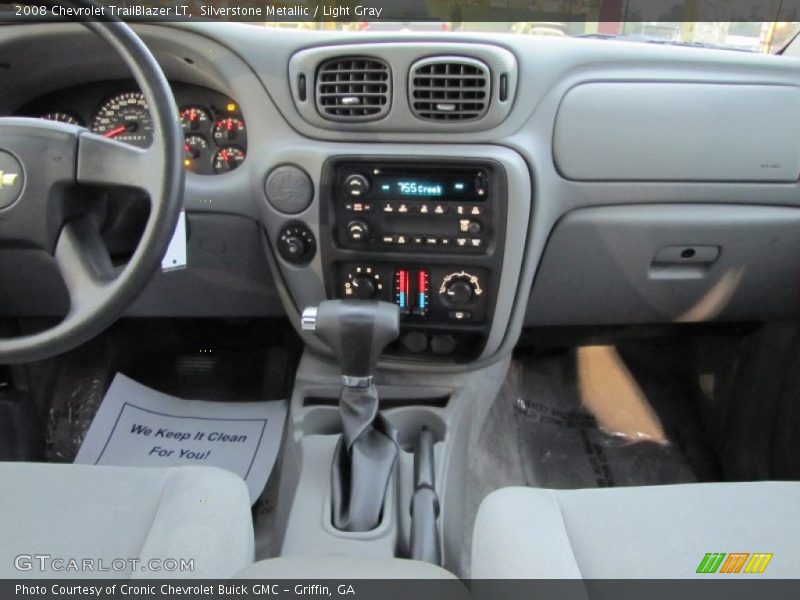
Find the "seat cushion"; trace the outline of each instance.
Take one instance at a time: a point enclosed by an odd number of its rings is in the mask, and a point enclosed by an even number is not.
[[[713,574],[696,574],[705,553],[773,553],[761,577],[800,578],[800,482],[753,482],[701,484],[574,490],[549,490],[529,488],[506,488],[490,494],[483,502],[477,515],[472,548],[472,578],[681,578],[718,576]]]
[[[282,557],[260,561],[251,565],[236,575],[236,578],[269,580],[282,579],[322,579],[337,580],[360,579],[457,579],[453,574],[433,564],[405,559],[334,556],[324,557]]]
[[[141,468],[29,463],[0,463],[0,577],[131,577],[135,578],[172,577],[208,578],[229,577],[254,560],[254,538],[248,491],[242,478],[225,470],[207,467]],[[162,570],[173,566],[168,562],[159,571],[136,569],[98,571],[100,559],[110,569],[112,559],[138,559],[144,564],[151,560],[179,559],[193,560],[193,570]],[[54,559],[94,559],[94,571],[66,571],[55,562],[43,571],[39,569],[40,559],[22,560],[21,565],[32,564],[32,569],[20,571],[15,567],[15,556],[45,554]]]

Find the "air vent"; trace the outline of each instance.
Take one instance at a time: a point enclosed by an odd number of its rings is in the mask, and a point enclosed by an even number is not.
[[[378,119],[386,115],[390,107],[391,87],[390,69],[386,63],[378,59],[361,57],[334,58],[325,62],[318,68],[316,84],[316,99],[318,111],[324,118],[339,121],[366,121]]]
[[[459,57],[438,57],[420,60],[412,66],[409,79],[409,92],[412,111],[419,119],[435,121],[473,121],[482,118],[488,110],[490,97],[490,72],[488,66],[478,60]]]

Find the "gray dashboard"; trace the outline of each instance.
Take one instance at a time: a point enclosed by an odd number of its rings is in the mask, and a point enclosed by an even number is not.
[[[594,40],[546,39],[525,36],[348,34],[265,29],[248,24],[136,25],[172,81],[205,87],[237,99],[248,125],[248,156],[240,169],[215,177],[187,176],[185,207],[196,224],[189,270],[159,275],[131,313],[254,316],[287,312],[294,322],[299,310],[327,295],[320,256],[300,267],[283,260],[274,249],[279,231],[288,220],[302,220],[320,239],[322,168],[327,159],[344,155],[383,158],[488,158],[503,165],[507,179],[505,249],[496,308],[483,352],[474,364],[492,361],[511,351],[523,324],[553,325],[729,319],[770,319],[790,316],[798,305],[796,244],[800,197],[800,143],[797,118],[800,61],[794,58]],[[296,101],[297,72],[310,57],[353,53],[395,58],[393,105],[405,105],[407,65],[432,55],[465,56],[505,65],[513,75],[512,90],[502,111],[476,125],[424,127],[404,110],[393,114],[389,126],[379,120],[359,125],[323,123]],[[0,27],[0,51],[13,58],[4,74],[7,92],[0,100],[0,113],[7,114],[39,96],[80,83],[125,78],[125,73],[86,31],[75,25],[18,25]],[[311,178],[314,190],[310,205],[300,214],[285,215],[265,201],[264,182],[268,172],[285,163],[301,167]],[[722,285],[731,292],[714,311],[691,310]],[[768,304],[758,302],[765,288],[774,293]],[[739,272],[758,271],[759,277],[730,278]]]

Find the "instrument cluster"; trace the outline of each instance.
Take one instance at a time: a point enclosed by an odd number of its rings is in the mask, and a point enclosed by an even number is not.
[[[129,80],[105,83],[87,84],[55,92],[42,97],[21,108],[17,114],[64,122],[85,127],[98,134],[140,147],[148,147],[153,141],[153,124],[144,95]],[[184,135],[184,165],[187,170],[202,175],[221,175],[237,168],[246,160],[247,146],[247,130],[245,120],[237,102],[223,94],[194,85],[173,83],[172,87],[180,113],[180,120]]]

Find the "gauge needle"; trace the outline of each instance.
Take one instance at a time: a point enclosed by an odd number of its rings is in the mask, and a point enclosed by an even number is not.
[[[109,138],[113,138],[129,130],[127,125],[122,125],[105,132],[102,136]]]

